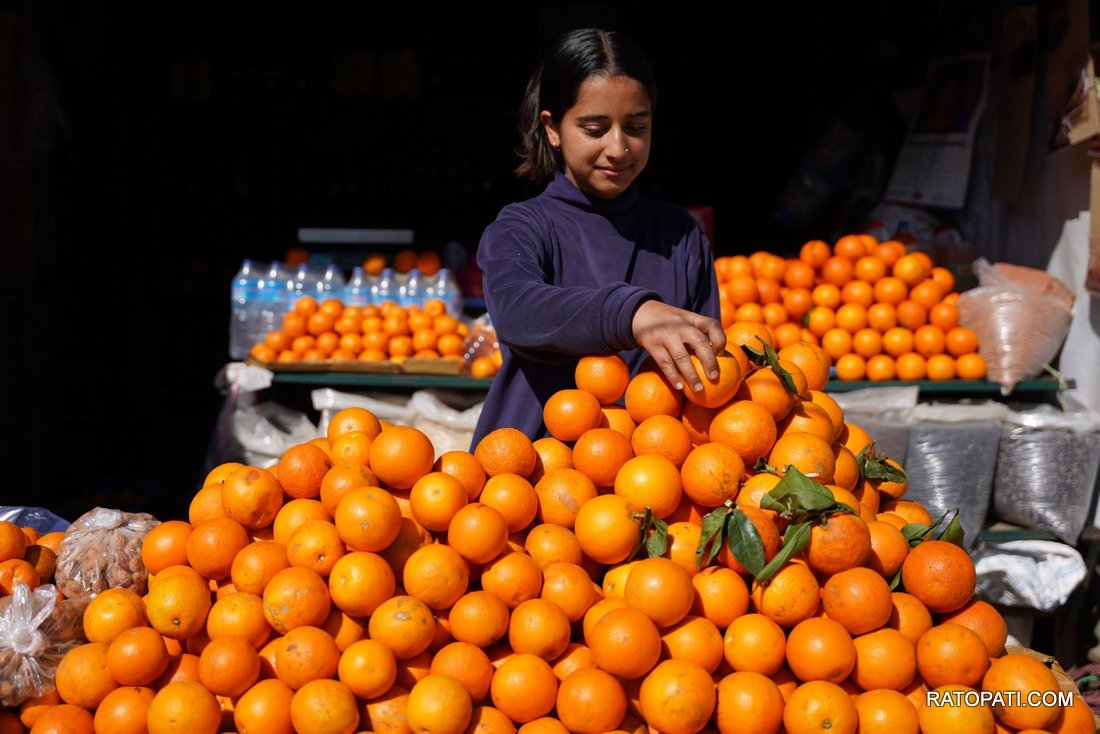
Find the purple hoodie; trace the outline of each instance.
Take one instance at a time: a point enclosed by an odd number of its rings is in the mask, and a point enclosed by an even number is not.
[[[555,391],[574,387],[574,368],[581,355],[620,353],[635,373],[646,356],[633,337],[631,323],[636,308],[648,298],[718,319],[719,313],[718,291],[710,245],[692,217],[679,207],[641,195],[634,184],[614,201],[587,196],[559,172],[543,192],[536,197],[504,207],[482,236],[476,258],[483,272],[486,303],[501,346],[503,363],[489,390],[470,449],[489,431],[509,425],[522,431],[533,440],[546,435],[541,407]]]

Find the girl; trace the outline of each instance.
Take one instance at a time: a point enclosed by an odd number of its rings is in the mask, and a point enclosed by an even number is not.
[[[476,258],[484,274],[485,300],[500,342],[503,360],[483,407],[472,445],[493,429],[511,425],[535,439],[545,435],[541,406],[557,390],[574,387],[574,368],[580,355],[620,353],[635,373],[648,353],[675,388],[703,389],[689,356],[694,353],[712,380],[718,376],[715,354],[726,346],[720,323],[718,293],[710,246],[693,219],[683,209],[639,194],[635,181],[648,162],[657,86],[652,72],[642,53],[620,33],[581,28],[561,36],[531,77],[520,112],[522,161],[515,173],[547,186],[540,196],[504,207],[482,236]]]

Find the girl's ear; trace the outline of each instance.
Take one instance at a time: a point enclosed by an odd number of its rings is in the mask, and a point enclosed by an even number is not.
[[[543,127],[549,143],[554,149],[559,148],[561,143],[559,131],[553,121],[551,113],[547,110],[544,110],[539,113],[539,119]]]

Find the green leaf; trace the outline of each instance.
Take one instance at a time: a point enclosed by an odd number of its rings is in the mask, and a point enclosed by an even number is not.
[[[765,565],[758,574],[754,574],[757,581],[764,583],[771,579],[789,560],[809,546],[812,522],[801,522],[789,526],[784,536],[784,543],[775,557]]]
[[[664,556],[668,549],[669,544],[668,535],[668,524],[664,520],[654,517],[652,524],[653,531],[649,536],[646,542],[646,547],[649,558]]]
[[[931,535],[934,530],[943,523],[945,519],[955,511],[950,511],[943,514],[931,524],[915,523],[908,524],[901,529],[911,547],[915,546]],[[960,525],[957,531],[961,533],[962,529]]]
[[[953,543],[964,548],[964,539],[965,533],[958,515],[957,510],[955,515],[938,537],[938,539]]]
[[[701,570],[710,564],[719,552],[724,541],[723,533],[725,526],[725,518],[729,511],[727,507],[721,506],[703,516],[701,526],[701,537],[695,553],[696,563],[696,569]]]
[[[897,590],[900,587],[902,578],[902,572],[900,568],[899,569],[891,580],[889,586],[890,590],[893,591]]]
[[[856,458],[859,473],[861,478],[870,480],[874,482],[880,482],[884,481],[900,483],[907,481],[906,472],[886,462],[889,457],[884,455],[880,457],[876,455],[876,444],[872,441],[860,451]]]
[[[764,351],[752,347],[747,344],[743,344],[741,347],[744,353],[748,356],[750,363],[759,366],[765,364],[766,360]]]
[[[921,523],[911,523],[906,525],[902,529],[902,533],[911,548],[921,542],[928,536],[932,529],[932,525]]]
[[[754,473],[769,473],[775,475],[779,475],[779,469],[767,463],[766,457],[760,457],[753,466],[752,469]]]
[[[822,512],[834,506],[836,502],[832,494],[822,485],[814,481],[792,466],[788,466],[786,473],[776,486],[764,495],[761,501],[761,507],[765,507],[765,498],[769,497],[777,502],[779,507],[769,505],[766,509],[788,512],[797,515]]]
[[[798,390],[790,373],[779,364],[779,358],[777,353],[761,338],[757,337],[763,346],[764,350],[765,359],[769,367],[771,367],[779,378],[786,390],[792,394],[798,395]]]
[[[766,562],[765,551],[762,540],[755,526],[747,515],[735,507],[726,518],[726,531],[728,547],[734,556],[743,567],[755,576],[760,572]]]

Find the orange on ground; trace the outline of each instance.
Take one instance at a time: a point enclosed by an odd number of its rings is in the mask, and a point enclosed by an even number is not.
[[[883,689],[866,692],[855,699],[861,730],[866,734],[918,734],[919,728],[917,709],[902,693],[893,690]]]
[[[480,581],[483,590],[493,593],[505,603],[509,609],[513,609],[524,601],[538,596],[541,589],[542,579],[541,569],[536,561],[525,552],[509,552],[485,566],[482,572]]]
[[[410,489],[418,479],[430,472],[435,461],[434,449],[429,439],[421,430],[408,426],[393,425],[383,429],[375,438],[370,449],[370,468],[379,479],[390,487],[397,489]]]
[[[951,684],[935,687],[934,694],[944,704],[939,706],[924,706],[917,709],[921,734],[954,734],[958,732],[972,732],[984,734],[995,734],[995,722],[993,713],[989,705],[966,705],[965,698],[978,693],[975,689],[967,686]]]
[[[107,660],[108,644],[99,642],[92,642],[78,645],[68,650],[58,663],[55,676],[56,689],[64,702],[94,710],[107,695],[119,686],[110,673]]]
[[[961,625],[970,629],[981,637],[991,658],[999,657],[1003,651],[1007,637],[1007,626],[1005,620],[997,609],[985,601],[976,599],[969,602],[958,610],[939,617],[940,623],[952,623]]]
[[[928,540],[911,549],[902,567],[902,583],[906,592],[916,597],[932,612],[941,614],[952,612],[964,606],[973,596],[976,580],[974,565],[966,551],[954,544],[939,540]]]
[[[347,686],[337,680],[315,680],[306,684],[295,693],[291,701],[291,721],[295,731],[300,732],[310,731],[327,732],[356,732],[360,721],[359,705],[354,695]]]
[[[220,516],[195,524],[187,543],[187,552],[189,565],[208,579],[219,581],[230,577],[232,563],[237,553],[249,544],[250,537],[243,525],[227,516]]]
[[[916,654],[914,644],[897,630],[887,628],[859,636],[854,639],[856,654],[856,663],[851,675],[854,682],[865,691],[876,689],[888,689],[900,691],[912,684],[916,674]]]
[[[504,473],[512,473],[527,478],[536,467],[537,454],[530,439],[519,430],[508,427],[496,429],[485,435],[476,446],[474,453],[489,477]]]
[[[467,590],[469,578],[469,568],[466,562],[458,552],[449,546],[441,543],[434,543],[422,547],[413,552],[406,561],[402,576],[402,585],[408,595],[415,597],[434,610],[443,610],[452,606]]]
[[[723,638],[723,654],[730,667],[737,671],[747,671],[756,672],[764,676],[770,676],[782,667],[787,655],[787,639],[781,627],[766,616],[754,612],[736,617],[729,625]]]
[[[290,709],[294,691],[277,679],[260,680],[236,701],[233,708],[233,717],[237,730],[243,732],[270,732],[274,734],[293,734],[293,727],[290,714]]]
[[[590,479],[598,487],[611,487],[620,468],[634,456],[631,440],[618,431],[610,428],[597,428],[584,433],[573,446],[572,457],[574,467]]]
[[[683,491],[691,500],[706,507],[717,507],[729,500],[735,499],[745,472],[745,463],[735,449],[722,443],[707,443],[695,448],[688,454],[681,467]]]
[[[263,593],[264,609],[265,617],[274,630],[284,635],[292,629],[302,626],[320,626],[327,618],[331,608],[331,599],[326,582],[318,573],[308,568],[290,567],[276,573],[268,583]]]
[[[661,653],[661,644],[659,632],[652,620],[640,611],[629,606],[609,610],[592,628],[591,636],[585,640],[591,649],[597,664],[601,669],[619,677],[631,679],[643,677],[656,665]]]
[[[678,416],[683,402],[683,393],[672,386],[661,372],[655,370],[647,369],[637,373],[630,381],[625,392],[625,407],[634,423],[640,423],[651,416],[660,414]]]
[[[858,714],[855,704],[844,689],[837,685],[824,680],[817,680],[805,683],[797,687],[791,694],[785,705],[783,719],[785,729],[788,734],[809,734],[813,732],[847,732],[854,734],[858,726]]]
[[[574,469],[565,468],[552,471],[542,477],[534,486],[539,502],[539,518],[542,523],[552,523],[568,528],[573,527],[577,513],[584,503],[596,497],[598,493],[594,484],[586,475]],[[629,466],[629,461],[624,467]]]
[[[656,730],[670,734],[693,734],[704,728],[712,715],[716,704],[716,691],[710,674],[698,665],[678,660],[667,660],[658,664],[642,682],[639,693],[639,705],[646,722]]]
[[[984,643],[977,634],[962,626],[948,623],[934,626],[922,635],[916,645],[917,666],[921,679],[932,688],[952,684],[975,687],[979,685],[990,663]]]
[[[785,702],[779,687],[767,677],[758,673],[745,671],[731,673],[720,680],[717,687],[716,722],[719,732],[732,732],[744,729],[758,732],[777,731],[781,728]]]
[[[630,442],[633,455],[638,456],[649,453],[661,454],[670,460],[676,467],[680,467],[692,449],[692,442],[689,432],[678,417],[663,415],[655,415],[639,423],[632,434]]]
[[[549,663],[535,655],[527,654],[515,654],[498,667],[491,682],[490,693],[493,706],[514,722],[523,724],[546,715],[556,706],[558,682]]]
[[[550,435],[560,440],[571,442],[576,441],[584,432],[600,426],[603,418],[600,402],[596,397],[587,391],[576,389],[564,389],[556,392],[548,398],[543,408],[543,421]]]
[[[541,598],[526,600],[513,609],[509,623],[508,641],[512,650],[517,653],[530,653],[548,661],[555,659],[565,651],[570,639],[570,619],[560,607],[552,602]]]
[[[380,604],[393,595],[396,585],[394,572],[386,560],[377,554],[361,551],[354,551],[342,556],[334,565],[328,578],[328,582],[332,603],[345,613],[354,617],[365,617],[370,615]]]
[[[677,467],[666,457],[656,454],[648,454],[632,458],[623,465],[615,479],[614,489],[615,493],[626,498],[632,509],[643,512],[648,506],[658,518],[666,518],[674,512],[679,504],[682,494],[682,482]]]
[[[835,573],[825,583],[822,592],[822,604],[827,617],[840,623],[851,635],[860,635],[884,627],[889,620],[892,609],[892,600],[889,584],[881,575],[869,568],[855,567]]]
[[[792,627],[817,613],[820,602],[820,587],[812,571],[805,565],[797,563],[788,563],[775,574],[768,583],[755,586],[752,592],[752,598],[755,610],[782,627]]]
[[[187,573],[178,573],[166,578],[162,575],[151,588],[145,598],[145,608],[150,626],[169,639],[184,640],[203,629],[207,615],[211,607],[210,588],[207,582],[201,577]]]
[[[638,562],[629,573],[624,589],[624,598],[628,604],[644,613],[660,628],[666,628],[682,620],[690,610],[694,600],[694,590],[689,573],[668,558],[646,558]]]
[[[691,578],[695,594],[690,614],[701,616],[709,620],[719,628],[724,630],[736,619],[747,612],[749,604],[749,594],[748,587],[744,579],[731,569],[715,566],[703,570]]]
[[[275,541],[257,541],[250,544],[240,551],[234,559],[230,575],[231,581],[238,591],[262,595],[264,588],[273,576],[281,570],[289,567],[285,548]]]
[[[1016,729],[1047,729],[1057,718],[1061,711],[1060,707],[1046,705],[1032,706],[1025,700],[1026,696],[1043,696],[1044,701],[1053,698],[1053,694],[1060,690],[1058,682],[1049,668],[1034,657],[1021,653],[1006,654],[992,661],[981,682],[981,690],[1006,694],[1003,701],[994,703],[993,710],[998,721]]]

